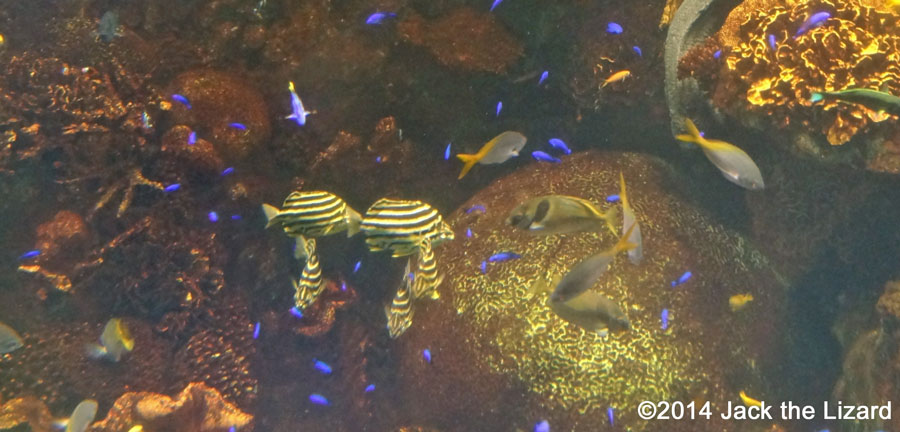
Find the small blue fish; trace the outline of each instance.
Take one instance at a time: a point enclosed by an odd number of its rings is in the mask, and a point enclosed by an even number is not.
[[[242,216],[238,214],[233,214],[232,216],[231,214],[231,219],[234,220],[241,220],[242,218]]]
[[[236,432],[236,426],[232,426],[229,428],[229,432]]]
[[[382,23],[386,18],[392,18],[397,16],[396,13],[390,12],[376,12],[369,16],[366,20],[366,25],[378,25]]]
[[[533,432],[550,432],[550,426],[548,421],[547,420],[543,420],[537,423],[536,423],[534,427]]]
[[[490,9],[491,13],[495,8],[501,4],[503,0],[494,0],[494,1]]]
[[[21,255],[18,259],[21,260],[29,259],[34,258],[40,255],[41,254],[41,250],[31,250]]]
[[[423,350],[423,357],[425,361],[429,364],[431,363],[432,359],[432,355],[430,349],[427,348]]]
[[[564,154],[568,155],[572,153],[571,149],[567,145],[564,141],[558,138],[552,138],[547,141],[552,147],[563,152]]]
[[[170,193],[178,190],[181,186],[179,183],[175,183],[165,187],[164,190],[165,192]]]
[[[301,310],[300,310],[295,306],[291,308],[290,309],[290,313],[297,318],[303,318],[303,314]]]
[[[684,274],[679,277],[676,281],[672,281],[671,286],[673,287],[677,286],[686,282],[692,277],[692,273],[690,271],[686,271]]]
[[[234,168],[232,167],[227,167],[222,171],[221,175],[224,176],[231,174],[234,172]]]
[[[636,45],[632,47],[633,51],[640,57],[642,57],[642,51],[639,46],[636,46]]]
[[[466,231],[466,237],[468,238],[472,238],[473,234],[471,228],[467,228]]]
[[[376,163],[382,163],[383,161],[383,156],[380,156],[380,155],[376,157]]]
[[[306,111],[300,99],[295,90],[293,82],[289,80],[289,90],[291,98],[292,113],[285,117],[285,119],[293,120],[300,126],[305,125],[307,116],[314,113],[312,112]]]
[[[253,335],[253,339],[255,340],[259,338],[261,328],[261,324],[260,322],[256,322],[254,329]]]
[[[502,101],[501,101],[497,103],[496,110],[496,115],[498,118],[500,114],[502,109],[503,105]]]
[[[533,151],[532,156],[535,160],[544,162],[557,163],[561,163],[560,159],[552,156],[545,152],[541,151]]]
[[[488,262],[503,262],[518,259],[522,256],[513,252],[503,251],[505,252],[500,252],[493,255],[489,257]]]
[[[769,45],[772,50],[775,50],[776,48],[776,39],[774,34],[769,34],[767,38],[768,42]]]
[[[316,393],[314,393],[309,396],[310,403],[311,401],[314,405],[315,404],[323,406],[327,406],[330,404],[327,398],[326,399],[323,395]]]
[[[186,107],[186,108],[191,110],[192,106],[189,101],[185,96],[178,94],[172,94],[172,99],[180,103]]]
[[[795,39],[806,32],[814,28],[821,26],[832,15],[828,12],[818,12],[809,17],[800,27],[795,34]]]
[[[609,22],[607,26],[607,27],[606,31],[611,34],[620,34],[624,31],[623,30],[622,26],[617,23],[613,22]]]
[[[369,393],[375,390],[376,387],[375,384],[370,384],[365,388],[364,392],[367,393]]]
[[[610,425],[610,426],[614,426],[614,408],[612,407],[608,407],[607,412],[608,418]]]
[[[197,139],[197,135],[196,132],[192,131],[189,135],[187,143],[189,144],[187,145],[193,145],[195,144]]]
[[[451,147],[452,143],[448,143],[445,149],[444,154],[444,160],[449,160],[451,155]]]
[[[718,50],[714,52],[713,56],[715,59],[719,59],[721,56],[722,51],[720,50]]]
[[[236,122],[234,122],[229,124],[230,127],[240,130],[246,130],[247,128],[244,124]]]
[[[546,79],[548,78],[549,72],[545,70],[546,71],[543,71],[539,79],[538,85],[539,85],[543,84]]]
[[[342,280],[341,283],[341,291],[347,291],[347,287],[346,282]]]
[[[360,270],[362,262],[363,261],[359,260],[355,263],[352,273],[356,273]]]
[[[480,211],[482,213],[486,213],[486,209],[484,205],[478,204],[472,206],[465,211],[466,215],[476,211]]]
[[[208,214],[208,219],[212,222],[217,222],[219,219],[218,213],[214,211],[210,211]]]
[[[665,331],[668,327],[669,321],[669,310],[667,309],[663,309],[661,315],[661,329]]]
[[[613,203],[619,202],[620,201],[620,197],[618,194],[614,194],[606,197],[606,202]]]
[[[487,261],[482,261],[482,264],[481,262],[480,267],[482,274],[486,274],[487,272]]]
[[[325,375],[328,375],[332,373],[332,369],[331,366],[324,362],[322,361],[316,360],[315,359],[314,364],[315,369]]]

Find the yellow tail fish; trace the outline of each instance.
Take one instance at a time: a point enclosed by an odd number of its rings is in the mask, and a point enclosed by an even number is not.
[[[761,190],[765,187],[759,168],[746,152],[731,144],[723,141],[704,138],[690,119],[685,119],[686,126],[690,134],[680,134],[675,137],[679,140],[694,143],[700,146],[706,156],[721,172],[726,179],[740,186],[750,190]]]

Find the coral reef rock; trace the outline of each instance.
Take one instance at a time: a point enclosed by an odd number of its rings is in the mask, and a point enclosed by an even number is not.
[[[439,301],[418,303],[413,327],[397,341],[405,410],[444,430],[475,430],[530,429],[527,418],[542,411],[555,427],[565,430],[597,430],[607,427],[606,407],[616,407],[617,424],[630,424],[638,431],[650,427],[634,413],[642,400],[708,400],[718,407],[735,398],[740,389],[762,385],[755,364],[776,364],[781,353],[775,331],[784,320],[785,286],[767,259],[743,237],[685,203],[684,195],[702,188],[655,157],[635,154],[590,152],[572,156],[559,165],[533,164],[489,185],[447,219],[458,230],[472,229],[473,238],[460,234],[436,253],[445,277]],[[630,200],[643,229],[644,261],[634,266],[622,255],[592,288],[619,303],[631,321],[631,331],[602,337],[559,319],[546,304],[547,293],[532,295],[533,286],[565,272],[580,260],[609,247],[617,240],[609,231],[534,237],[504,224],[509,212],[524,200],[547,193],[577,196],[598,204],[619,191],[618,174],[622,171],[628,183]],[[715,418],[711,422],[667,424],[668,431],[724,430],[728,422]],[[747,309],[735,314],[727,307],[730,295],[749,293],[756,299]],[[515,261],[488,264],[486,274],[479,269],[481,262],[499,251],[512,251],[523,256]],[[500,405],[505,398],[523,399],[520,414]],[[436,365],[423,363],[421,348],[429,346]],[[674,288],[672,282],[689,270],[694,278]],[[486,214],[463,211],[476,203],[486,206]],[[668,308],[668,329],[661,329],[661,311]]]
[[[479,71],[503,74],[523,53],[523,44],[499,24],[491,13],[479,13],[469,8],[462,8],[453,11],[444,17],[434,22],[425,22],[423,18],[414,14],[397,25],[402,38],[415,45],[423,46],[429,51],[444,65],[470,71]]]
[[[270,118],[266,104],[258,90],[251,85],[247,80],[229,73],[207,69],[199,69],[186,72],[178,76],[170,85],[171,93],[185,96],[191,104],[191,109],[177,102],[171,103],[171,109],[177,122],[188,126],[197,131],[199,136],[212,142],[218,153],[231,161],[240,160],[267,139],[271,132]],[[239,122],[244,128],[233,126]]]
[[[92,425],[91,430],[98,432],[118,432],[125,431],[137,424],[143,425],[145,430],[155,431],[190,432],[226,432],[232,425],[244,431],[254,416],[243,412],[224,400],[217,391],[200,383],[191,383],[174,399],[162,394],[143,392],[132,392],[123,394],[115,403],[104,420]]]

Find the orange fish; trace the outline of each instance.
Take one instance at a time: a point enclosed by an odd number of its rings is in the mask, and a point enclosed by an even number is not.
[[[623,70],[616,72],[609,77],[605,80],[601,87],[602,88],[611,83],[615,82],[619,82],[631,76],[631,72],[628,70]]]

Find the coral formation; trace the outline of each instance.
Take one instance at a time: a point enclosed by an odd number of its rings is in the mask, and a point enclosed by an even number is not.
[[[220,154],[227,159],[233,161],[240,160],[267,139],[271,133],[270,117],[265,102],[259,92],[247,80],[230,73],[207,69],[201,69],[182,72],[169,86],[170,94],[179,94],[185,96],[191,104],[190,110],[182,104],[173,101],[169,106],[177,123],[189,126],[203,138],[209,140]],[[241,124],[243,128],[233,126],[234,122]]]
[[[880,323],[875,329],[862,333],[847,350],[844,360],[842,375],[836,384],[833,394],[834,399],[843,401],[845,405],[882,405],[887,401],[900,401],[900,339],[900,281],[887,282],[883,293],[876,303]],[[859,432],[878,429],[893,430],[900,426],[900,419],[888,419],[886,423],[878,418],[873,419],[851,420],[844,421],[843,425],[848,432]]]
[[[810,102],[811,92],[842,90],[848,88],[868,88],[900,95],[900,25],[894,16],[856,0],[843,1],[817,0],[796,2],[786,5],[758,1],[747,7],[736,8],[728,17],[719,38],[726,48],[727,82],[722,84],[729,87],[747,103],[745,109],[765,115],[782,128],[793,125],[824,134],[832,145],[845,144],[857,133],[869,131],[873,123],[881,122],[888,117],[856,104],[845,104],[829,100],[823,101],[820,106]],[[823,25],[795,37],[797,29],[811,14],[826,10],[832,14]],[[730,102],[728,93],[722,92],[717,97],[717,102],[727,106]],[[774,38],[774,47],[770,46],[769,37]]]
[[[131,392],[120,395],[104,419],[92,425],[91,430],[98,432],[120,432],[128,430],[133,426],[139,424],[144,426],[144,430],[155,431],[194,432],[227,432],[233,425],[241,430],[252,430],[245,427],[252,421],[253,417],[224,400],[216,390],[201,383],[190,383],[174,398],[159,393],[143,392]]]
[[[24,397],[7,401],[4,403],[0,399],[0,429],[11,429],[26,422],[32,432],[50,432],[54,430],[53,426],[54,420],[47,407],[44,403],[33,397]]]
[[[481,399],[481,390],[495,400],[505,392],[527,388],[531,396],[525,407],[541,406],[559,428],[580,427],[599,428],[607,406],[615,406],[625,423],[640,424],[632,410],[641,400],[688,400],[695,397],[721,404],[739,391],[734,386],[751,386],[756,382],[749,361],[763,363],[778,355],[772,333],[782,319],[784,287],[764,256],[739,235],[714,223],[665,189],[686,182],[657,159],[633,154],[586,153],[571,156],[562,168],[534,165],[501,179],[479,193],[450,218],[453,226],[471,228],[476,238],[462,238],[439,251],[439,262],[447,263],[445,277],[448,295],[424,306],[416,326],[407,333],[402,349],[405,390],[414,393],[408,409],[427,413],[451,404],[436,396],[415,399],[418,383],[427,378],[429,395],[457,394],[456,381],[479,381],[479,391],[465,390],[474,399],[472,408],[452,402],[461,409],[490,412],[492,403]],[[503,225],[508,212],[522,200],[546,193],[580,196],[599,203],[618,190],[618,173],[621,169],[629,181],[629,195],[643,229],[645,262],[636,267],[619,260],[595,288],[622,305],[634,327],[630,332],[605,338],[565,323],[551,312],[543,298],[530,296],[530,287],[539,280],[564,272],[580,259],[615,241],[608,232],[559,236],[535,237]],[[449,368],[439,377],[420,366],[422,345],[444,356],[442,367]],[[729,295],[750,292],[756,300],[746,314],[732,315],[727,306]],[[489,265],[484,275],[478,264],[496,251],[514,251],[523,257],[511,262]],[[670,289],[670,281],[689,269],[695,274],[688,289]],[[486,205],[487,215],[467,214],[462,210],[476,203]],[[516,385],[496,388],[490,375],[513,379]],[[660,330],[660,310],[670,309],[670,328]],[[489,419],[482,418],[472,429],[490,430]],[[703,423],[702,429],[722,429],[726,425]],[[726,383],[725,376],[744,376],[739,382]],[[698,425],[683,424],[677,430],[697,430]]]
[[[433,22],[427,22],[420,16],[413,13],[397,25],[401,37],[414,45],[422,46],[431,52],[439,62],[447,66],[460,68],[464,70],[490,72],[503,75],[507,70],[523,53],[523,46],[517,39],[498,23],[492,14],[477,12],[470,8],[461,8],[450,12],[445,16]]]

